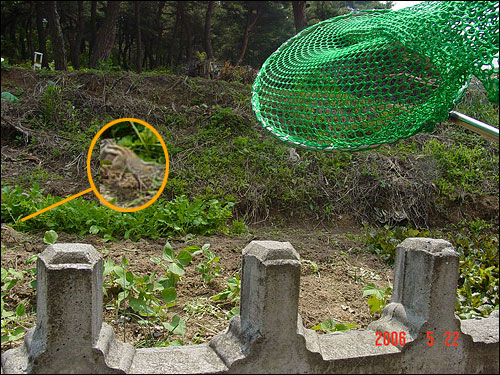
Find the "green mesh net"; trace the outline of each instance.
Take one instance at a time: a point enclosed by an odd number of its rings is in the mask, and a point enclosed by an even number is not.
[[[482,81],[488,93],[489,101],[498,102],[499,2],[473,1],[460,2],[444,1],[440,2],[425,2],[398,11],[384,10],[359,11],[330,19],[309,27],[287,41],[265,61],[254,83],[252,93],[252,106],[261,125],[285,142],[302,147],[327,151],[357,151],[371,148],[434,129],[435,124],[447,120],[449,112],[460,100],[473,74]]]

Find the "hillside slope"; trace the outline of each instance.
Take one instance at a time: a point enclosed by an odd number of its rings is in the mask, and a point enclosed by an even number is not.
[[[433,134],[422,134],[375,150],[351,154],[341,153],[332,154],[299,150],[300,162],[290,162],[288,146],[278,141],[258,125],[251,109],[250,98],[251,86],[238,83],[158,74],[136,74],[128,72],[46,72],[10,68],[2,70],[2,92],[7,91],[21,99],[14,104],[2,99],[2,184],[30,187],[36,181],[49,193],[62,197],[76,193],[88,187],[85,165],[88,148],[96,132],[109,121],[124,117],[134,117],[145,121],[156,127],[167,143],[170,161],[170,173],[164,195],[168,200],[185,193],[189,197],[216,198],[222,202],[235,201],[234,215],[250,224],[263,221],[290,222],[307,220],[332,224],[368,222],[378,224],[442,227],[450,223],[480,218],[498,225],[498,145],[454,124],[438,124]],[[497,107],[487,103],[479,86],[473,84],[458,110],[498,127]],[[89,195],[84,199],[96,199]]]

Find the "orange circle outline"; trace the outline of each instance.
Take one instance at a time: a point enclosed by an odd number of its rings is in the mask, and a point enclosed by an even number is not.
[[[153,126],[142,120],[134,118],[122,118],[111,121],[102,128],[99,131],[94,137],[90,145],[87,160],[87,173],[90,185],[94,193],[103,204],[116,211],[123,212],[135,212],[148,207],[157,200],[165,188],[169,172],[169,160],[167,148],[161,136]],[[125,122],[127,121],[138,123],[144,125],[154,133],[159,140],[163,149],[165,157],[165,171],[162,184],[158,191],[152,199],[146,203],[140,206],[132,208],[124,208],[113,205],[103,198],[97,189],[95,185],[91,174],[90,163],[93,149],[97,141],[105,130],[118,123]]]

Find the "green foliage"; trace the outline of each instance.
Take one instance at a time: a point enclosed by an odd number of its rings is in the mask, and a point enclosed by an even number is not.
[[[387,225],[379,229],[374,228],[370,229],[365,225],[366,234],[365,241],[371,251],[380,256],[383,260],[392,265],[394,263],[396,252],[396,248],[404,239],[412,237],[428,237],[431,233],[428,231],[402,227],[391,228]]]
[[[42,96],[43,100],[42,107],[42,119],[45,127],[55,128],[59,130],[75,132],[79,130],[80,123],[79,112],[69,100],[64,100],[62,88],[54,82],[49,80],[49,86],[46,87]]]
[[[1,270],[1,297],[0,301],[1,307],[1,342],[15,341],[23,337],[30,324],[28,323],[29,317],[26,310],[25,304],[21,302],[13,309],[9,309],[8,305],[4,300],[12,289],[18,284],[22,284],[28,281],[25,277],[31,278],[33,274],[32,270],[24,271],[19,271],[11,267],[8,270],[2,267]],[[37,258],[33,257],[26,262],[28,264]],[[3,246],[1,252],[2,257],[5,250]],[[33,281],[29,284],[33,286]]]
[[[459,264],[459,275],[456,308],[457,315],[462,319],[466,319],[478,316],[488,316],[493,310],[498,309],[499,303],[498,291],[499,285],[499,261],[498,251],[499,247],[498,233],[493,231],[493,225],[481,219],[477,219],[467,222],[463,222],[453,227],[448,231],[430,231],[399,227],[391,229],[387,226],[380,229],[367,229],[365,240],[369,248],[387,262],[391,264],[394,262],[395,250],[398,244],[408,237],[422,237],[443,238],[449,241],[460,255]],[[381,306],[377,300],[381,300],[382,292],[377,294],[372,290],[368,293],[371,295],[369,303],[375,311]]]
[[[120,265],[115,265],[109,259],[104,268],[104,275],[110,275],[111,279],[107,286],[116,286],[121,290],[118,294],[115,303],[117,314],[120,310],[120,307],[123,301],[128,301],[129,306],[138,314],[146,316],[163,316],[168,308],[172,306],[170,298],[165,299],[164,295],[170,297],[171,291],[165,291],[164,286],[155,284],[156,271],[144,277],[136,277],[132,272],[127,270],[129,262],[124,256]]]
[[[494,193],[493,188],[495,184],[489,176],[496,172],[498,177],[498,153],[493,154],[481,144],[467,145],[462,144],[454,145],[446,144],[435,139],[431,139],[424,148],[424,152],[431,155],[439,164],[442,176],[437,179],[436,183],[441,194],[454,200],[466,193]],[[491,191],[485,190],[489,186]]]
[[[233,305],[233,306],[226,316],[227,319],[231,319],[235,315],[239,314],[239,307],[240,297],[241,283],[239,274],[235,273],[233,277],[227,280],[226,281],[227,286],[224,290],[213,296],[209,298],[214,301],[220,301],[226,304]]]
[[[109,259],[105,260],[103,269],[104,281],[104,294],[109,297],[112,292],[116,297],[113,303],[117,315],[121,314],[128,315],[135,319],[140,325],[144,325],[148,331],[152,325],[161,325],[172,335],[179,335],[183,338],[186,331],[186,323],[179,316],[174,315],[169,322],[167,315],[169,308],[176,305],[177,293],[175,288],[177,283],[185,272],[184,268],[191,263],[193,256],[201,253],[202,249],[198,246],[190,246],[181,250],[176,254],[168,240],[163,249],[162,258],[154,257],[149,259],[162,268],[164,273],[156,277],[158,272],[154,271],[144,276],[137,276],[127,269],[129,262],[124,256],[118,266]],[[146,344],[150,346],[182,345],[184,340],[178,339],[170,342],[169,338],[157,341],[153,335],[146,335],[151,337]],[[127,304],[134,313],[128,313],[126,308]]]
[[[229,135],[231,134],[231,130],[241,130],[244,124],[239,116],[235,113],[234,113],[232,108],[221,108],[219,109],[216,105],[217,112],[214,113],[209,124],[210,128],[215,129],[222,131],[224,134]]]
[[[9,102],[14,103],[20,100],[15,96],[9,92],[5,92],[7,91],[1,93],[1,99]]]
[[[53,230],[49,230],[51,231],[46,231],[44,235],[44,243],[49,244],[54,244],[56,241],[58,237],[58,233]]]
[[[159,164],[165,164],[165,158],[162,146],[159,140],[153,132],[148,128],[141,124],[130,122],[125,122],[114,125],[110,130],[112,137],[117,140],[117,144],[131,149],[144,160],[148,161],[152,161]]]
[[[214,264],[220,261],[220,257],[215,255],[214,253],[208,250],[210,244],[206,244],[202,246],[202,251],[204,258],[195,268],[195,270],[201,273],[202,279],[205,283],[209,284],[213,278],[220,275],[220,265],[216,265]]]
[[[230,230],[231,233],[235,235],[245,235],[249,233],[249,231],[248,227],[243,221],[237,220],[233,220]]]
[[[154,74],[169,75],[173,75],[174,73],[171,67],[169,66],[159,66],[150,71],[143,71],[143,74]]]
[[[120,67],[113,63],[113,61],[112,57],[109,57],[107,61],[100,60],[98,64],[98,66],[97,70],[104,71],[117,71],[121,70]]]
[[[301,259],[301,263],[303,264],[307,264],[308,265],[312,268],[313,272],[319,276],[319,268],[317,264],[313,261],[306,259]]]
[[[184,267],[190,264],[192,257],[199,254],[202,250],[197,246],[189,246],[182,250],[176,255],[170,243],[167,241],[164,247],[161,259],[155,257],[150,259],[164,268],[165,272],[165,276],[161,278],[159,282],[165,287],[173,289],[180,278],[185,272]]]
[[[392,287],[390,286],[378,288],[372,283],[368,283],[365,287],[362,288],[363,296],[370,296],[367,303],[370,307],[370,312],[373,314],[383,310],[386,305],[389,298],[392,292]]]
[[[448,235],[450,241],[460,255],[459,266],[459,275],[456,307],[457,315],[462,319],[487,316],[494,310],[498,309],[499,305],[499,246],[498,233],[491,234],[492,226],[483,220],[478,219],[467,224],[463,223]]]
[[[2,70],[4,68],[10,68],[9,59],[7,58],[2,58],[1,65]]]
[[[356,327],[356,324],[346,323],[336,323],[330,316],[327,320],[320,323],[312,327],[313,330],[321,330],[325,332],[326,333],[331,333],[337,331],[346,331]]]
[[[230,202],[223,205],[216,199],[206,200],[196,197],[192,202],[185,196],[179,196],[172,201],[160,199],[149,207],[143,210],[132,213],[121,213],[107,208],[96,203],[77,198],[24,222],[20,219],[57,202],[61,199],[50,195],[44,196],[36,183],[28,192],[19,187],[2,186],[1,214],[5,221],[20,230],[55,230],[60,232],[84,234],[89,233],[102,235],[106,240],[121,237],[134,240],[144,237],[156,238],[165,236],[182,235],[189,233],[205,235],[228,229],[226,221],[232,217],[231,207],[235,204]]]

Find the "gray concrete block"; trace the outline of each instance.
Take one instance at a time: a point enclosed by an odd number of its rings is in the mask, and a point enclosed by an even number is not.
[[[381,319],[370,324],[368,328],[379,332],[405,332],[408,341],[402,349],[401,371],[406,372],[429,373],[463,373],[467,371],[472,340],[470,336],[460,330],[460,321],[454,316],[458,271],[458,254],[448,241],[423,238],[408,238],[398,246],[395,264],[395,277],[392,303],[385,308]]]
[[[275,373],[300,372],[304,373],[317,372],[324,366],[319,350],[319,344],[316,333],[305,329],[298,314],[298,302],[300,283],[300,258],[289,242],[261,241],[252,241],[243,251],[241,298],[240,305],[240,316],[232,318],[229,329],[213,338],[209,346],[217,353],[231,372],[244,373]]]
[[[157,348],[149,348],[137,349],[132,365],[129,371],[133,374],[208,374],[206,373],[214,374],[227,372],[227,368],[224,363],[214,351],[206,344],[197,345]]]
[[[129,344],[117,345],[112,331],[102,321],[102,300],[103,296],[102,285],[103,280],[102,259],[93,246],[84,244],[55,244],[47,247],[37,260],[37,325],[26,336],[24,342],[25,349],[6,354],[6,360],[2,362],[3,369],[7,372],[19,370],[19,363],[27,365],[20,370],[30,373],[96,373],[125,372],[128,368],[119,368],[120,364],[126,364],[127,362],[113,360],[117,368],[107,366],[104,356],[115,350],[120,349],[120,355],[133,353],[133,348]]]

